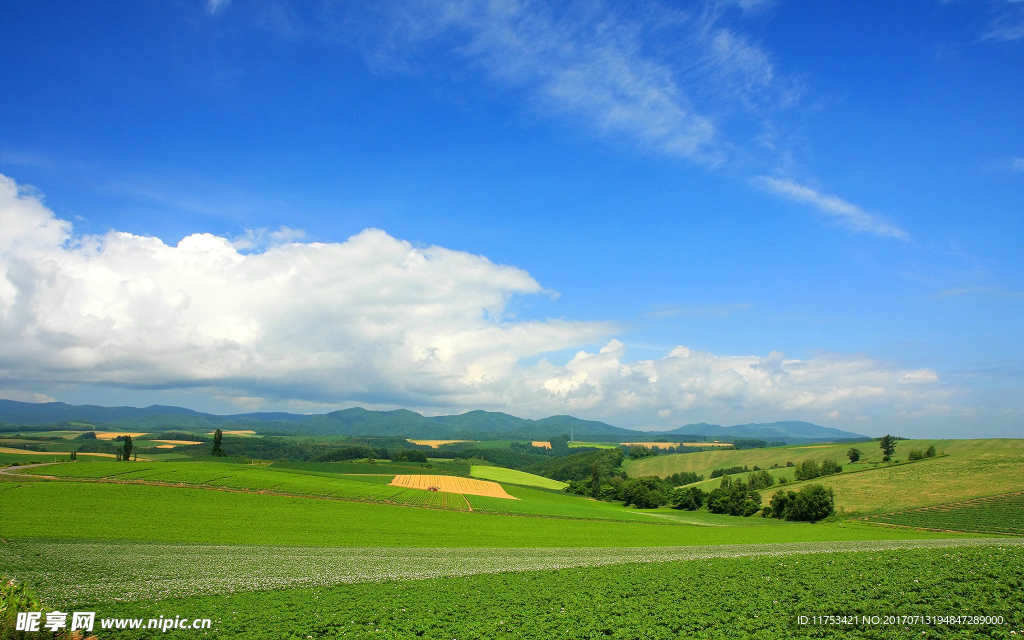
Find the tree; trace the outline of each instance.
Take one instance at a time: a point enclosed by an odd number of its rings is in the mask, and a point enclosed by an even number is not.
[[[856,448],[850,448],[847,453],[847,456],[852,464],[858,462],[861,457],[861,451]]]
[[[925,455],[925,457],[935,457],[937,454],[934,445],[932,445],[926,450]]]
[[[924,459],[925,455],[921,450],[911,450],[908,455],[908,460],[912,461],[916,461]]]
[[[891,458],[895,451],[897,442],[893,436],[887,434],[879,440],[879,445],[883,453],[883,461],[887,462],[891,460]]]
[[[227,455],[223,452],[222,446],[222,442],[223,434],[221,429],[216,429],[214,437],[214,442],[213,446],[212,455],[218,457]]]
[[[827,459],[822,462],[821,469],[821,475],[828,475],[837,474],[842,472],[842,466],[838,464],[835,460]]]
[[[821,469],[817,463],[812,460],[806,460],[796,467],[795,475],[795,479],[799,481],[804,480],[809,480],[818,477],[822,474]]]
[[[133,446],[132,438],[129,434],[128,436],[126,436],[124,441],[123,448],[122,461],[129,461],[131,454]]]
[[[550,443],[552,453],[559,456],[569,454],[569,449],[568,445],[569,439],[569,435],[565,434],[561,434],[561,435],[553,437],[549,440],[549,445]]]

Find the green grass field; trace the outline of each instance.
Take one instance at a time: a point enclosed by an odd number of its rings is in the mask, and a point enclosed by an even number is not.
[[[837,508],[841,507],[848,513],[867,514],[930,506],[944,503],[1024,490],[1024,439],[991,439],[986,440],[915,440],[899,441],[894,459],[906,460],[907,453],[913,449],[924,450],[934,445],[941,456],[912,463],[891,465],[881,463],[881,452],[876,443],[805,445],[772,448],[668,455],[627,462],[626,468],[630,476],[649,475],[663,476],[680,471],[691,471],[709,477],[712,469],[735,466],[759,466],[765,470],[777,463],[782,467],[791,460],[795,465],[807,459],[819,461],[830,457],[844,466],[843,474],[818,478],[811,481],[832,488],[835,492]],[[866,456],[861,462],[850,464],[844,453],[852,446],[859,448]],[[770,470],[777,477],[793,478],[793,468]],[[704,481],[700,486],[708,490],[721,482],[717,479]],[[761,492],[766,500],[777,490],[776,486]],[[793,483],[787,488],[798,491],[803,483]]]
[[[568,485],[563,482],[524,472],[501,467],[478,465],[473,465],[470,472],[472,477],[504,483],[510,483],[556,490],[561,490]]]
[[[522,517],[416,508],[394,505],[229,492],[196,488],[64,481],[0,482],[5,511],[19,516],[0,520],[0,539],[124,540],[179,543],[266,544],[329,546],[440,547],[521,547],[662,546],[888,539],[940,538],[941,534],[906,530],[892,530],[861,523],[812,524],[788,523],[763,527],[720,527],[690,526],[657,520],[655,524],[562,518]],[[513,491],[532,491],[521,487],[512,487]]]

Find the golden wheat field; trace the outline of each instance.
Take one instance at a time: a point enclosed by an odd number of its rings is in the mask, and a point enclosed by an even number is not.
[[[427,446],[434,448],[442,445],[456,443],[477,442],[472,440],[462,440],[454,439],[444,440],[416,439],[408,439],[406,441],[416,445]]]
[[[534,441],[530,443],[533,447],[551,449],[551,444],[547,441]]]
[[[146,432],[104,432],[96,431],[95,434],[97,439],[106,440],[112,440],[121,436],[128,436],[135,438],[149,434]]]
[[[511,499],[519,499],[506,493],[502,486],[498,483],[454,476],[426,475],[398,475],[388,484],[408,488],[427,490],[435,490],[443,492],[493,497]]]

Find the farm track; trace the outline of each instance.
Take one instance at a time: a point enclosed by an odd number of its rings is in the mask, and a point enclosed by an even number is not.
[[[725,558],[804,555],[808,554],[894,552],[898,550],[1024,546],[1024,538],[775,543],[670,547],[512,548],[432,548],[314,547],[104,542],[0,541],[0,562],[9,576],[38,585],[42,596],[59,605],[95,600],[157,600],[170,597],[377,582],[392,580],[420,580],[442,577],[631,564],[696,561]],[[124,575],[123,557],[134,558],[145,567],[145,577]],[[211,566],[217,567],[216,575],[208,571]],[[119,575],[123,578],[113,582],[110,577]]]

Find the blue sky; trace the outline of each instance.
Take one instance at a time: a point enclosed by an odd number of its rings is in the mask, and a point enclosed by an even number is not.
[[[349,406],[404,407],[435,415],[487,408],[530,418],[565,413],[635,428],[668,429],[692,422],[734,423],[798,419],[868,434],[1022,436],[1024,400],[1024,2],[1006,0],[804,3],[777,0],[675,3],[483,1],[361,2],[242,0],[110,4],[18,1],[6,5],[0,27],[0,220],[0,397],[102,404],[177,404],[220,413],[274,409],[315,413]]]

